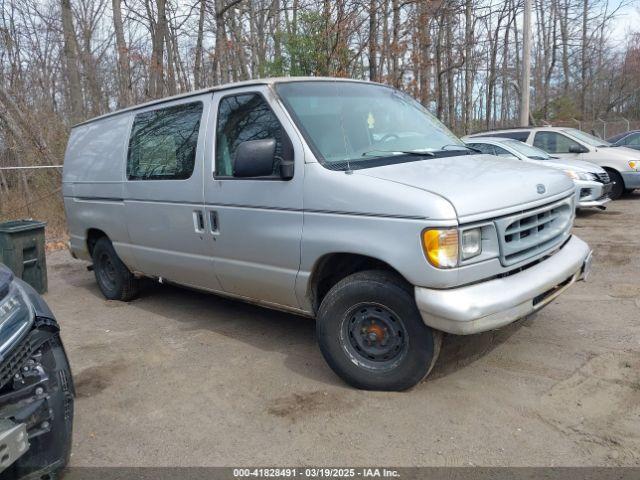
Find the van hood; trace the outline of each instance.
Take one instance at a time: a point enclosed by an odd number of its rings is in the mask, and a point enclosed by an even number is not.
[[[490,217],[491,212],[538,201],[564,193],[568,193],[575,188],[573,183],[565,173],[557,170],[516,160],[501,159],[490,155],[464,155],[455,157],[432,158],[359,170],[355,170],[354,174],[373,177],[414,187],[444,197],[452,204],[459,218],[484,214]],[[544,186],[544,193],[539,193],[540,185]]]

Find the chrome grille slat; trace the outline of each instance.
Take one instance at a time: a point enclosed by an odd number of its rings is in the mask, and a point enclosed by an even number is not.
[[[547,205],[497,219],[495,222],[499,235],[501,263],[506,266],[512,265],[540,254],[555,247],[568,237],[572,225],[573,215],[573,208],[572,197],[568,197],[560,201]]]
[[[525,223],[523,226],[521,220],[518,220],[508,228],[505,233],[507,235],[514,235],[523,231],[530,230],[537,227],[546,225],[554,220],[557,216],[557,212],[552,211],[550,212],[543,212],[542,214],[538,214],[533,220],[532,223]]]

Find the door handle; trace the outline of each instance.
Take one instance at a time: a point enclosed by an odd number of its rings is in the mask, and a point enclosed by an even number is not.
[[[218,234],[219,232],[219,226],[218,215],[216,211],[210,210],[209,212],[209,216],[211,233],[214,234]]]
[[[205,228],[204,223],[204,219],[203,214],[201,210],[194,210],[193,212],[193,216],[194,226],[195,232],[200,234],[204,233]]]

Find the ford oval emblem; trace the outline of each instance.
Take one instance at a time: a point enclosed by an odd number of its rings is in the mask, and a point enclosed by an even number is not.
[[[536,189],[538,194],[544,194],[546,191],[546,189],[544,185],[542,184],[537,184]]]

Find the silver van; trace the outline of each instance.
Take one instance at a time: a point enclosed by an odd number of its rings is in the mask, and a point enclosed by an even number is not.
[[[72,255],[92,262],[98,285],[106,298],[126,301],[136,297],[140,277],[150,277],[316,318],[317,336],[323,356],[336,373],[353,386],[366,389],[401,390],[414,386],[429,373],[438,355],[442,333],[470,334],[498,328],[539,310],[575,282],[588,276],[591,254],[589,247],[571,232],[575,209],[574,184],[564,173],[531,164],[508,162],[472,151],[414,99],[388,86],[351,80],[290,78],[261,80],[221,86],[122,110],[73,127],[64,162],[63,188]]]

